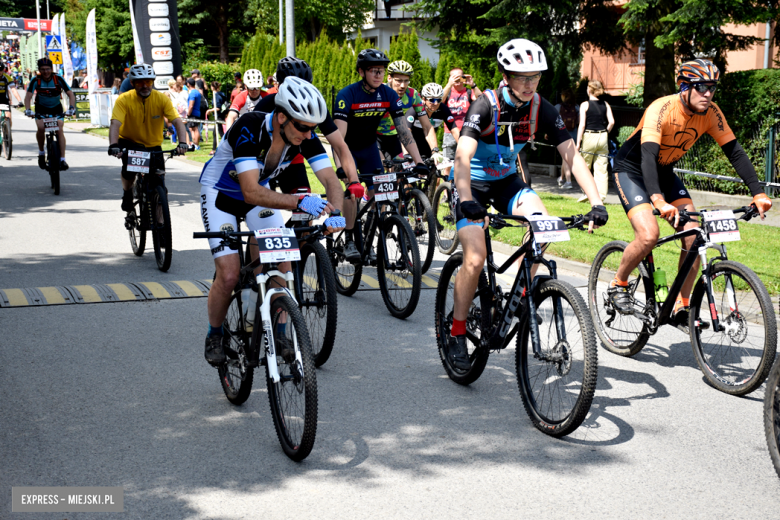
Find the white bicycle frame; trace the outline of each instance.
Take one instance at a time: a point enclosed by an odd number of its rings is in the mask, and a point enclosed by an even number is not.
[[[277,294],[290,296],[297,305],[297,300],[294,293],[294,276],[293,271],[282,273],[277,270],[273,270],[266,273],[257,274],[256,278],[258,285],[261,304],[259,306],[260,316],[262,321],[263,333],[265,340],[266,360],[269,374],[274,383],[278,383],[281,379],[278,369],[276,358],[276,351],[272,331],[271,315],[270,311],[271,303],[273,296]],[[267,289],[266,285],[271,277],[279,277],[284,279],[287,284],[287,288],[279,288]],[[297,340],[297,335],[293,334],[293,342],[298,369],[302,375],[304,372],[303,364]]]

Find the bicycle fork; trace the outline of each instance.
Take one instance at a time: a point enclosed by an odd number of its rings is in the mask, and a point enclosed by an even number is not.
[[[294,276],[293,272],[282,273],[276,270],[272,270],[257,275],[257,281],[260,293],[260,299],[263,303],[259,305],[260,316],[262,323],[262,333],[264,341],[265,353],[269,376],[276,384],[282,379],[279,373],[276,359],[277,355],[272,329],[271,304],[274,295],[287,295],[297,303],[294,293]],[[297,340],[297,335],[293,334],[293,346],[295,351],[296,363],[299,373],[303,375],[303,363]],[[285,279],[288,287],[267,289],[267,283],[274,275]],[[255,345],[259,345],[256,340]]]
[[[699,247],[698,252],[702,265],[702,281],[704,282],[706,289],[713,330],[717,332],[721,332],[726,328],[720,324],[712,283],[712,279],[709,275],[711,264],[707,264],[707,258],[706,254],[707,248],[707,244]],[[732,281],[730,275],[725,274],[724,278],[725,284],[725,292],[727,296],[730,310],[732,313],[738,311],[737,306],[735,293]],[[724,255],[725,253],[725,245],[721,245]],[[700,320],[697,320],[696,327],[700,326]]]

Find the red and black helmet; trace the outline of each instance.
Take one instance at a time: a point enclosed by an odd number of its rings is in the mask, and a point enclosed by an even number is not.
[[[709,60],[701,59],[694,59],[696,60],[686,61],[681,65],[677,75],[677,85],[679,86],[684,83],[691,83],[718,82],[720,77],[720,72],[717,66]]]

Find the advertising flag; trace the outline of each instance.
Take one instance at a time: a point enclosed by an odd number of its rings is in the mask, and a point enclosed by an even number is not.
[[[73,70],[72,63],[70,58],[69,45],[67,42],[66,33],[65,17],[63,12],[60,16],[60,33],[62,44],[63,68],[63,77],[67,84],[71,84],[73,77]]]
[[[139,40],[137,27],[135,19],[134,8],[134,0],[129,0],[130,11],[132,30],[136,61],[137,64],[143,64],[144,62],[143,51]]]
[[[147,63],[151,64],[156,74],[155,88],[161,90],[168,90],[167,82],[181,73],[181,47],[178,31],[178,12],[176,0],[130,0],[135,12],[135,19],[138,37]]]
[[[98,68],[98,62],[96,42],[96,25],[95,23],[96,9],[92,9],[88,15],[86,27],[87,64],[88,78],[88,84],[89,94],[95,93],[98,87],[98,76],[97,72]]]

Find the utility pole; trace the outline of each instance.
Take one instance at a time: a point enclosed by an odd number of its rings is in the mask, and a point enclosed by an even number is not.
[[[279,0],[279,43],[281,46],[284,42],[284,0]]]
[[[295,40],[294,17],[294,0],[286,0],[286,32],[287,52],[287,56],[295,57]]]
[[[50,14],[49,4],[49,0],[47,0],[47,19],[51,19]]]
[[[43,45],[41,33],[40,7],[40,1],[36,0],[36,13],[38,25],[38,44],[39,54],[38,59],[43,58]]]

